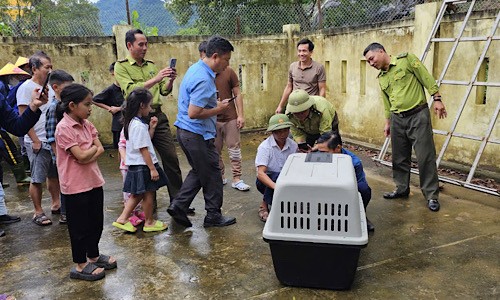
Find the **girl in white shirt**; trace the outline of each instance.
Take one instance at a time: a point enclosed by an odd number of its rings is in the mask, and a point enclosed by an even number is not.
[[[148,116],[151,111],[152,94],[147,89],[141,88],[137,88],[127,97],[126,106],[124,112],[124,133],[126,140],[126,160],[125,162],[128,167],[128,171],[125,179],[123,191],[131,194],[130,199],[126,203],[123,212],[113,224],[113,226],[129,232],[136,232],[137,229],[128,219],[137,204],[142,200],[142,207],[146,218],[144,224],[143,231],[147,232],[160,231],[167,229],[167,224],[153,218],[153,205],[155,192],[161,187],[166,185],[168,181],[166,175],[159,165],[153,146],[151,139],[151,135],[158,122],[157,117],[152,117],[149,126],[141,119]]]

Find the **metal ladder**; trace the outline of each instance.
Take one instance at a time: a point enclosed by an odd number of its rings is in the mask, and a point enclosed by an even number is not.
[[[480,82],[476,80],[481,66],[486,56],[488,50],[493,40],[500,40],[500,36],[494,36],[500,22],[500,11],[498,12],[494,23],[488,36],[468,37],[462,37],[464,30],[471,15],[476,1],[474,0],[445,0],[442,4],[426,44],[425,50],[420,59],[423,63],[428,53],[432,43],[437,43],[441,42],[454,43],[447,60],[437,82],[438,87],[445,84],[452,85],[466,86],[466,91],[460,105],[449,131],[446,131],[433,129],[434,134],[446,136],[445,140],[437,158],[436,163],[438,168],[452,137],[481,141],[481,143],[467,177],[465,181],[444,176],[439,176],[439,180],[487,193],[500,196],[500,191],[472,183],[472,180],[480,160],[482,154],[488,143],[495,144],[500,144],[500,140],[496,139],[490,138],[500,111],[500,99],[496,99],[498,102],[489,123],[485,134],[481,136],[471,135],[455,132],[458,123],[464,109],[473,87],[479,86],[494,87],[500,87],[500,82]],[[486,41],[483,50],[477,62],[470,80],[466,81],[444,80],[447,71],[453,57],[460,42],[476,42],[479,41]],[[469,2],[469,7],[457,36],[453,38],[439,38],[435,37],[447,8],[449,4],[457,4]],[[389,136],[385,141],[378,156],[374,160],[391,167],[392,163],[384,159],[390,143]],[[411,173],[419,174],[417,169],[412,168]],[[431,106],[433,101],[432,96],[428,101],[428,105]]]

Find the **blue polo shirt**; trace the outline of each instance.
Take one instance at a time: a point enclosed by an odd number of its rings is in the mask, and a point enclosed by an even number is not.
[[[178,105],[177,121],[173,124],[177,127],[203,136],[205,140],[213,139],[216,135],[216,116],[205,119],[191,119],[188,115],[188,108],[190,104],[200,107],[210,109],[217,106],[215,78],[215,74],[206,63],[200,60],[189,68],[184,77],[180,86]]]

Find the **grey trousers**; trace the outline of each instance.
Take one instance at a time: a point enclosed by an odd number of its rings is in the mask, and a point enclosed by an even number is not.
[[[403,193],[409,189],[411,162],[412,146],[415,151],[418,165],[420,181],[420,187],[425,199],[438,199],[439,193],[439,185],[436,162],[436,155],[429,109],[427,108],[415,114],[407,117],[402,117],[395,114],[391,114],[391,129],[393,174],[393,178],[397,188],[397,191]]]
[[[207,215],[213,216],[221,214],[221,209],[223,201],[223,187],[219,163],[219,155],[215,147],[214,139],[204,140],[203,136],[178,128],[177,131],[177,138],[180,145],[185,154],[192,169],[189,172],[183,183],[181,188],[174,200],[172,204],[186,212],[200,189],[203,188],[203,193]]]

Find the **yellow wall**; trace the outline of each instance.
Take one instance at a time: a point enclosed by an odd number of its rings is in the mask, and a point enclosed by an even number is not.
[[[339,115],[341,132],[344,136],[380,147],[384,141],[382,129],[384,121],[376,70],[365,64],[362,52],[369,43],[377,41],[384,45],[389,53],[411,52],[421,55],[439,7],[435,2],[416,7],[415,20],[402,20],[378,25],[347,29],[339,29],[308,33],[298,33],[295,26],[285,26],[283,34],[268,36],[228,36],[235,48],[230,64],[236,72],[242,67],[242,87],[245,105],[246,128],[263,128],[275,110],[287,81],[287,72],[289,64],[297,59],[295,48],[298,40],[307,35],[316,45],[312,58],[326,65],[327,73],[327,97],[335,106]],[[72,74],[79,83],[86,79],[86,84],[97,93],[113,82],[107,71],[110,63],[126,54],[123,35],[127,28],[116,27],[114,31],[119,37],[93,38],[2,38],[0,64],[15,60],[19,55],[28,56],[37,49],[45,50],[52,57],[55,68],[62,68]],[[173,125],[177,111],[176,99],[180,83],[188,67],[198,59],[197,45],[207,37],[176,36],[172,37],[149,37],[148,57],[161,67],[167,66],[170,57],[176,57],[179,77],[175,82],[174,93],[164,99],[164,108]],[[457,127],[457,132],[473,135],[484,136],[492,114],[499,102],[500,94],[499,88],[490,87],[488,91],[486,104],[475,104],[476,93],[474,88]],[[450,66],[448,79],[469,80],[475,63],[479,56],[484,42],[474,43],[468,42],[460,45]],[[440,90],[450,116],[444,120],[432,119],[435,129],[449,131],[464,96],[465,89],[457,86],[443,86]],[[453,138],[445,159],[471,165],[480,142]],[[488,35],[495,18],[492,13],[473,14],[470,24],[465,31],[465,36]],[[425,63],[437,79],[448,56],[451,45],[432,46]],[[96,107],[91,118],[101,133],[104,143],[111,143],[110,127],[111,117],[108,113]],[[494,41],[487,55],[489,59],[489,81],[500,82],[499,62],[500,58],[500,46]],[[446,16],[440,28],[440,37],[453,36],[460,28],[463,15]],[[489,145],[483,155],[481,165],[500,166],[499,145]],[[500,129],[497,123],[491,137],[500,141]],[[444,140],[443,136],[435,135],[438,153]],[[267,71],[261,81],[261,69]]]

